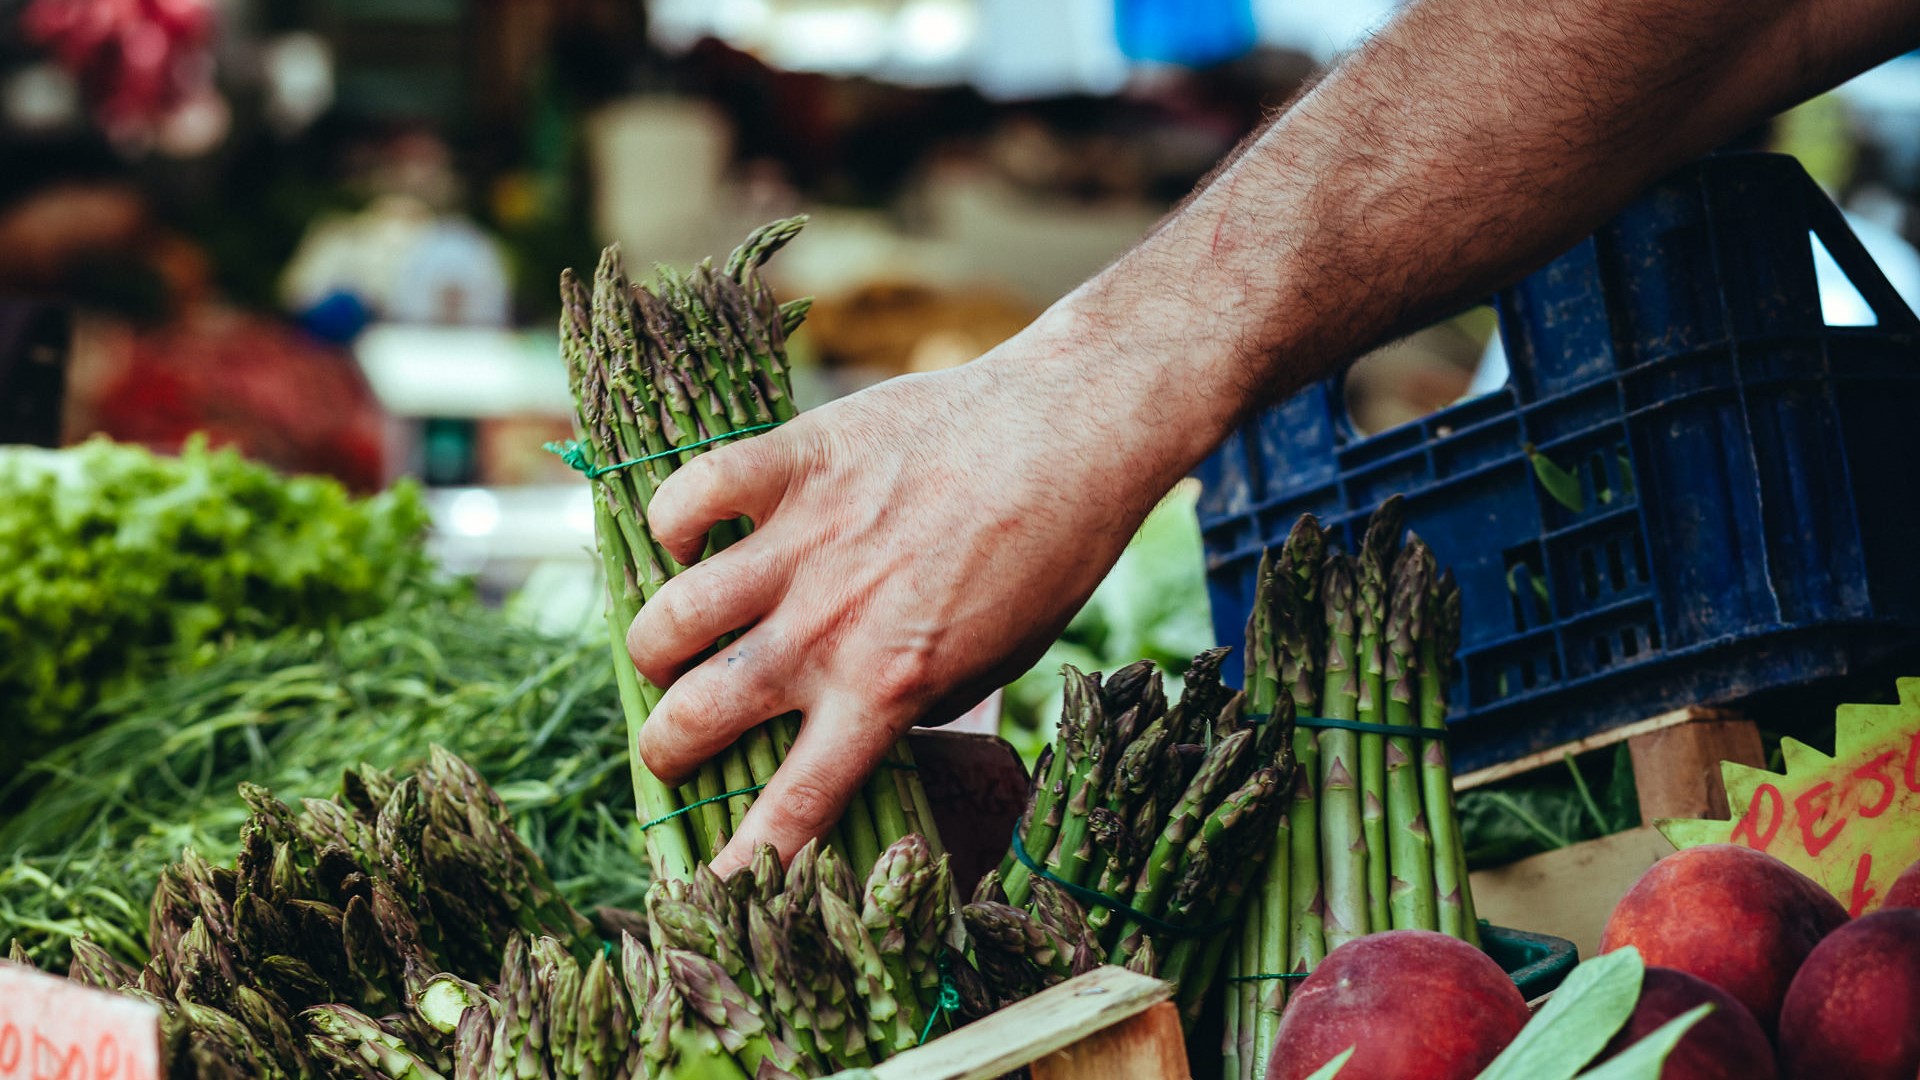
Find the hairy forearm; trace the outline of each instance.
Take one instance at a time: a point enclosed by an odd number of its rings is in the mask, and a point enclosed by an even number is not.
[[[1328,373],[1336,364],[1508,283],[1586,234],[1656,176],[1752,125],[1920,41],[1920,5],[1900,0],[1418,0],[1252,140],[1210,183],[1134,250],[1055,307],[1035,329],[1064,366],[1090,346],[1117,359],[1097,377],[1129,388],[1103,421],[1134,453],[1126,465],[1147,499],[1188,469],[1251,410]]]

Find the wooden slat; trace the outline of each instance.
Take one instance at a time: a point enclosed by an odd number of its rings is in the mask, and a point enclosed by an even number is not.
[[[1474,871],[1469,878],[1478,915],[1497,925],[1514,926],[1572,941],[1582,958],[1594,955],[1612,909],[1632,884],[1661,858],[1673,852],[1673,846],[1651,824],[1646,826],[1535,855],[1501,867]]]
[[[1031,1080],[1190,1080],[1179,1009],[1170,1001],[1162,1001],[1143,1012],[1032,1062]]]
[[[1689,706],[1615,728],[1515,759],[1456,776],[1454,782],[1455,791],[1465,791],[1514,777],[1548,765],[1559,764],[1569,753],[1575,756],[1640,736],[1696,721],[1737,719],[1739,714],[1725,710],[1701,706]]]
[[[1629,743],[1642,821],[1649,823],[1668,818],[1701,818],[1726,819],[1729,814],[1728,801],[1722,777],[1721,763],[1727,761],[1757,767],[1765,767],[1765,755],[1759,730],[1753,721],[1736,718],[1698,721],[1636,736]]]
[[[1170,999],[1171,987],[1167,983],[1117,967],[1105,966],[1037,994],[915,1049],[888,1059],[871,1070],[875,1080],[992,1080],[1139,1015]],[[1177,1041],[1179,1028],[1176,1016],[1174,1030]]]

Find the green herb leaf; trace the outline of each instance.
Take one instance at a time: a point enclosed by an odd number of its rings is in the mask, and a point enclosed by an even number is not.
[[[1585,509],[1585,498],[1581,483],[1577,476],[1556,464],[1529,442],[1524,449],[1533,467],[1537,480],[1550,496],[1571,511],[1578,513]]]
[[[1669,1021],[1602,1065],[1581,1075],[1581,1080],[1660,1080],[1666,1059],[1688,1031],[1714,1009],[1711,1003],[1701,1005]]]
[[[1645,966],[1637,949],[1630,947],[1603,954],[1577,966],[1544,1007],[1523,1029],[1515,1039],[1480,1075],[1478,1080],[1569,1080],[1599,1053],[1630,1016],[1638,1000]]]
[[[1356,1047],[1350,1047],[1309,1076],[1307,1080],[1331,1080],[1338,1075],[1355,1052]]]

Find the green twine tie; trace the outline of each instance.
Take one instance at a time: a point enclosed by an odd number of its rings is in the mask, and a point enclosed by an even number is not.
[[[576,440],[544,443],[543,448],[559,457],[571,467],[591,480],[610,473],[662,458],[670,457],[727,439],[753,434],[779,426],[783,421],[774,421],[724,432],[666,450],[607,465],[594,465],[587,459],[585,447]]]
[[[1027,850],[1017,826],[1011,840],[1012,851],[1018,861],[1038,877],[1045,879],[1081,901],[1111,909],[1134,920],[1155,933],[1182,938],[1202,938],[1231,927],[1237,923],[1237,919],[1229,918],[1197,926],[1176,925],[1135,909],[1119,899],[1056,876],[1037,863]]]
[[[1429,728],[1420,726],[1387,724],[1311,716],[1296,716],[1294,722],[1297,727],[1312,729],[1335,729],[1444,741],[1450,737],[1450,730],[1445,728]],[[1244,718],[1249,724],[1261,724],[1271,718],[1271,713],[1247,714]]]
[[[944,1015],[949,1016],[958,1009],[961,1003],[958,989],[951,976],[949,955],[944,949],[939,955],[940,991],[938,1000],[921,1033],[917,1045],[924,1045],[929,1038],[935,1023]]]
[[[753,794],[764,789],[765,784],[758,784],[718,794],[700,799],[641,824],[641,828],[643,832],[687,813],[702,806],[739,796]]]

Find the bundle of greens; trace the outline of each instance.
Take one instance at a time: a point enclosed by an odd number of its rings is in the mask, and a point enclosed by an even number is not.
[[[750,865],[723,882],[702,865],[689,881],[661,880],[649,892],[647,929],[640,935],[623,931],[618,952],[610,948],[582,966],[561,944],[542,939],[510,945],[498,980],[486,989],[442,976],[422,997],[457,1004],[428,1018],[451,1034],[456,1077],[589,1077],[610,1080],[788,1080],[871,1064],[922,1042],[939,1024],[942,940],[952,916],[947,858],[934,855],[923,838],[909,835],[884,851],[863,886],[833,849],[809,844],[783,873],[773,848],[761,847]]]
[[[1146,660],[1102,677],[1066,669],[1067,688],[1057,744],[1043,751],[1029,802],[1002,867],[982,881],[962,914],[971,938],[974,962],[995,1004],[1007,1004],[1106,961],[1177,982],[1186,1020],[1196,1019],[1245,895],[1249,868],[1260,864],[1294,778],[1292,715],[1285,707],[1258,718],[1244,713],[1245,697],[1223,686],[1218,671],[1227,650],[1210,650],[1192,661],[1179,702],[1169,708],[1158,670]]]
[[[403,777],[366,766],[346,772],[336,799],[307,799],[298,813],[254,784],[241,787],[249,811],[233,867],[214,866],[192,851],[163,873],[150,908],[150,960],[136,970],[85,938],[74,942],[70,978],[145,999],[161,1009],[170,1075],[178,1077],[427,1077],[451,1073],[450,1041],[411,1009],[436,971],[478,975],[498,971],[513,942],[536,936],[578,959],[598,955],[598,941],[588,923],[561,899],[541,862],[512,830],[503,802],[466,763],[436,747],[428,764]]]
[[[163,671],[202,662],[235,638],[273,633],[289,626],[326,626],[372,614],[430,582],[432,565],[422,549],[428,517],[416,489],[407,485],[358,501],[333,480],[283,476],[195,439],[174,459],[99,439],[69,450],[9,449],[0,453],[0,736],[15,761],[26,761],[78,732],[89,707]]]
[[[248,811],[231,797],[236,785],[251,780],[290,798],[326,796],[344,770],[364,761],[380,768],[411,768],[437,743],[462,756],[497,785],[519,831],[552,869],[563,893],[574,903],[637,907],[647,882],[636,824],[609,811],[627,785],[624,723],[603,644],[541,634],[469,598],[444,598],[396,609],[333,631],[293,630],[235,646],[203,667],[154,681],[99,708],[98,729],[42,760],[26,781],[38,790],[0,834],[0,940],[17,939],[41,964],[63,966],[69,939],[85,935],[126,963],[145,963],[146,908],[162,869],[188,847],[217,862],[234,856]]]
[[[598,545],[610,586],[608,620],[616,673],[634,739],[663,692],[640,678],[625,655],[625,632],[642,605],[683,568],[652,538],[645,516],[652,494],[672,471],[719,442],[770,428],[795,416],[785,349],[786,337],[802,320],[811,301],[776,302],[758,269],[797,233],[806,219],[793,217],[758,229],[717,269],[705,262],[686,275],[661,267],[651,288],[628,281],[617,249],[607,248],[596,271],[591,295],[569,271],[562,278],[561,344],[576,404],[580,442],[562,449],[594,485]],[[723,848],[797,736],[800,718],[789,714],[750,731],[676,791],[634,763],[635,792],[655,877],[682,880]],[[886,845],[912,833],[935,839],[933,820],[904,741],[849,808],[830,842],[860,874],[870,870]],[[723,523],[712,532],[709,549],[725,548],[746,533],[747,521]]]
[[[1254,710],[1302,717],[1291,738],[1301,767],[1229,962],[1223,1047],[1227,1080],[1263,1077],[1286,996],[1286,976],[1302,976],[1337,946],[1366,933],[1390,929],[1437,930],[1472,942],[1478,940],[1444,739],[1418,735],[1445,729],[1446,685],[1459,632],[1459,593],[1450,576],[1439,576],[1431,550],[1413,536],[1403,546],[1404,504],[1395,496],[1372,515],[1357,558],[1328,548],[1326,537],[1311,515],[1299,520],[1282,549],[1263,558],[1248,628],[1247,692]]]

